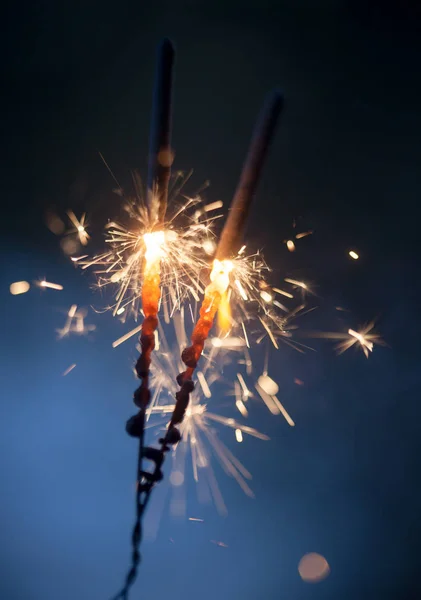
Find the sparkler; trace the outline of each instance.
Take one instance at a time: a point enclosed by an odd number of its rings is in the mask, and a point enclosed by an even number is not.
[[[222,304],[227,308],[227,304],[224,300],[230,281],[230,274],[234,267],[231,257],[240,252],[243,237],[247,223],[247,218],[263,165],[283,104],[283,98],[279,92],[275,92],[268,98],[257,123],[234,197],[231,206],[229,215],[223,229],[217,248],[209,283],[205,290],[202,304],[199,314],[199,318],[194,328],[191,338],[192,344],[183,350],[181,357],[186,368],[177,378],[180,388],[176,395],[176,405],[169,426],[169,432],[177,424],[182,422],[189,402],[190,394],[194,388],[192,377],[204,348],[205,342],[213,325],[216,313]]]
[[[132,436],[139,438],[139,446],[137,470],[136,519],[132,537],[133,552],[132,557],[132,567],[127,575],[125,585],[117,598],[127,598],[128,591],[137,575],[137,567],[140,560],[139,546],[141,538],[141,520],[154,484],[163,477],[160,469],[164,459],[164,453],[169,450],[168,444],[174,444],[180,440],[178,431],[170,431],[161,442],[161,450],[143,447],[145,412],[150,400],[149,378],[152,353],[155,346],[155,332],[158,326],[158,313],[161,294],[160,279],[160,271],[165,235],[162,226],[165,215],[171,162],[168,160],[170,131],[171,84],[174,49],[168,39],[160,46],[155,82],[148,181],[148,205],[149,220],[154,229],[144,235],[145,252],[143,268],[142,305],[144,317],[140,339],[141,353],[135,367],[137,375],[141,380],[141,384],[134,394],[134,402],[140,411],[126,423],[126,431]],[[142,466],[143,457],[156,463],[154,473],[143,471]],[[157,223],[161,228],[155,229]]]
[[[174,48],[169,40],[165,39],[160,47],[156,73],[151,130],[150,151],[148,174],[148,188],[147,203],[150,225],[154,228],[158,226],[158,230],[147,233],[143,236],[145,246],[142,294],[142,307],[144,315],[140,339],[141,347],[141,354],[136,364],[136,372],[142,382],[135,397],[135,403],[142,409],[146,407],[150,399],[149,384],[149,372],[151,360],[151,354],[155,346],[155,333],[158,323],[158,315],[161,292],[160,265],[164,254],[165,234],[162,228],[166,212],[168,189],[172,159],[170,144],[172,73],[174,57]]]
[[[256,128],[233,201],[230,214],[223,230],[210,275],[210,282],[205,288],[204,297],[191,338],[192,345],[183,350],[181,358],[187,369],[176,376],[180,389],[175,395],[176,400],[165,436],[160,440],[161,449],[143,448],[145,410],[150,402],[149,373],[155,341],[155,331],[158,325],[158,314],[160,295],[160,268],[165,236],[162,226],[164,221],[169,173],[172,157],[169,161],[169,132],[170,82],[173,53],[167,41],[161,46],[154,99],[154,115],[148,181],[148,214],[152,230],[142,237],[146,248],[142,292],[142,305],[144,316],[141,335],[141,354],[134,369],[142,382],[134,395],[134,401],[140,412],[127,421],[126,429],[130,436],[139,437],[138,480],[136,501],[137,517],[132,539],[133,547],[132,567],[127,576],[125,586],[117,598],[125,598],[136,576],[140,555],[138,550],[141,532],[141,519],[154,484],[162,478],[161,467],[170,445],[178,444],[182,436],[176,425],[182,424],[194,386],[192,377],[214,321],[215,314],[222,305],[230,282],[229,275],[234,266],[230,258],[241,251],[240,245],[246,225],[247,217],[255,189],[283,102],[280,93],[273,94],[265,106],[260,120]],[[155,464],[153,473],[142,470],[142,458],[147,458]],[[162,150],[166,158],[162,163],[158,158]],[[241,430],[238,424],[234,422],[235,429]]]

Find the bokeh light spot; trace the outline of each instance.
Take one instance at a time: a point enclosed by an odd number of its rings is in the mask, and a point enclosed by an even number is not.
[[[174,486],[178,487],[184,484],[184,476],[182,472],[178,471],[173,471],[170,476],[170,483]]]
[[[15,282],[10,285],[10,293],[13,295],[18,295],[26,293],[30,288],[30,284],[26,281],[18,281],[20,282]]]
[[[317,553],[308,553],[301,558],[298,567],[299,574],[303,581],[310,583],[316,583],[326,578],[330,572],[330,567],[326,559],[321,555]]]

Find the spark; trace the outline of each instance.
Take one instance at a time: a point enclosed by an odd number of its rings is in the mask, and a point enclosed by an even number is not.
[[[285,291],[278,288],[272,288],[274,292],[275,292],[288,298],[292,299],[295,297],[290,293]]]
[[[246,345],[245,341],[240,338],[236,337],[224,337],[226,338],[212,337],[211,342],[214,347],[221,348],[221,347],[228,348],[240,348]]]
[[[349,256],[355,260],[358,260],[359,259],[359,255],[354,251],[353,250],[349,251]]]
[[[11,284],[9,290],[10,288],[10,294],[13,295],[18,295],[23,294],[29,291],[30,287],[30,286],[29,282],[25,281],[19,281]]]
[[[60,291],[64,289],[62,285],[43,280],[38,282],[38,285],[43,288],[47,288],[49,289],[56,290]]]
[[[199,522],[204,522],[204,519],[192,517],[189,517],[188,521]]]
[[[86,219],[86,213],[83,213],[81,218],[79,221],[73,212],[74,211],[68,210],[67,214],[70,220],[74,227],[74,229],[69,233],[76,232],[77,235],[80,242],[83,246],[86,246],[90,237],[86,230],[85,217]]]
[[[279,411],[284,417],[289,426],[294,427],[295,423],[283,405],[279,400],[276,395],[272,395],[272,399],[275,405],[278,409]]]
[[[348,330],[348,334],[351,338],[341,345],[342,351],[345,351],[357,342],[359,343],[366,357],[368,358],[369,352],[373,352],[374,342],[379,340],[379,336],[376,334],[371,334],[369,333],[374,326],[372,323],[362,330],[358,332],[351,329]]]
[[[228,548],[228,545],[225,543],[221,541],[214,540],[210,540],[211,542],[212,543],[220,547]]]
[[[310,231],[303,232],[296,234],[295,238],[298,240],[308,236],[312,234],[313,232],[312,230],[308,230]]]
[[[76,367],[76,363],[75,363],[71,365],[63,372],[62,376],[66,376]]]
[[[339,355],[345,352],[353,346],[358,344],[366,357],[369,358],[369,354],[373,352],[374,346],[375,344],[384,345],[384,342],[379,334],[373,332],[374,326],[374,322],[370,322],[357,331],[350,329],[346,332],[313,332],[306,334],[310,337],[317,338],[335,339],[342,340],[335,346]]]
[[[243,376],[241,373],[237,373],[237,377],[241,387],[244,399],[246,399],[252,396],[252,392],[248,388]]]
[[[115,348],[126,341],[133,336],[140,332],[142,328],[142,325],[140,325],[130,331],[119,338],[112,343],[112,347]]]
[[[285,278],[285,281],[291,284],[306,290],[308,289],[307,285],[303,282],[288,278]]]
[[[241,283],[238,279],[234,279],[236,280],[234,282],[239,292],[242,299],[246,301],[248,300],[248,297],[244,290],[244,289]]]
[[[210,398],[212,394],[209,387],[203,372],[199,371],[197,373],[197,377],[202,389],[203,393],[206,398]]]
[[[271,294],[264,290],[259,294],[265,303],[269,304],[272,302],[273,298]]]
[[[245,418],[248,416],[248,412],[246,407],[244,403],[241,399],[237,400],[236,401],[236,406],[242,416]]]
[[[265,373],[265,374],[261,375],[258,380],[258,384],[268,395],[273,396],[277,394],[279,390],[279,387],[277,383]]]
[[[273,399],[270,395],[266,393],[264,389],[260,387],[258,383],[256,383],[255,386],[256,389],[263,401],[266,405],[268,409],[273,415],[277,415],[280,413],[279,409]]]
[[[85,324],[85,318],[88,313],[84,310],[78,310],[77,304],[73,304],[70,308],[67,314],[66,320],[63,328],[57,329],[56,330],[59,339],[67,336],[72,333],[79,334],[88,334],[96,329],[96,326],[92,324]]]
[[[239,444],[240,443],[243,441],[243,437],[241,429],[235,429],[235,434],[236,440]]]
[[[294,252],[296,249],[294,242],[291,240],[287,240],[286,245],[287,245],[287,249],[291,252]]]

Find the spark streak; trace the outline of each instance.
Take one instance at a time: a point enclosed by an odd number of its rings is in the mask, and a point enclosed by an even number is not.
[[[38,283],[39,287],[51,289],[60,291],[64,289],[62,285],[43,280]]]

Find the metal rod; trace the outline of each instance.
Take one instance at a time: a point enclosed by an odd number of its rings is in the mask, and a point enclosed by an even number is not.
[[[274,134],[277,122],[283,107],[283,96],[277,89],[267,97],[256,124],[237,187],[229,210],[229,214],[222,232],[216,253],[216,258],[220,260],[231,258],[238,252],[241,247],[242,239],[246,229],[247,219],[268,149]]]
[[[173,159],[171,147],[171,111],[173,70],[175,51],[172,42],[165,37],[158,49],[153,97],[149,152],[147,189],[147,202],[150,221],[152,226],[162,225],[165,218],[168,196],[168,187]]]

